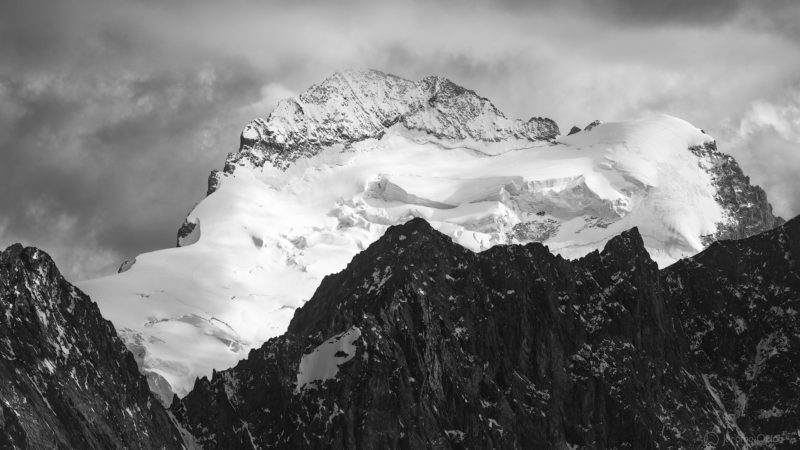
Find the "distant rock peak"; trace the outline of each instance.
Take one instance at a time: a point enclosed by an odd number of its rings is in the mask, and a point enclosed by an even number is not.
[[[594,128],[603,123],[599,120],[595,120],[589,124],[585,127],[583,131],[590,131]]]
[[[444,77],[430,76],[416,82],[375,70],[337,72],[294,98],[282,99],[266,119],[256,119],[246,126],[241,134],[239,153],[230,156],[227,168],[231,170],[236,163],[245,159],[259,165],[269,163],[284,168],[298,158],[315,154],[324,146],[380,137],[390,127],[399,123],[408,129],[428,134],[434,138],[455,141],[495,142],[507,139],[540,140],[552,140],[560,134],[557,124],[550,119],[534,117],[526,121],[509,119],[490,101]]]

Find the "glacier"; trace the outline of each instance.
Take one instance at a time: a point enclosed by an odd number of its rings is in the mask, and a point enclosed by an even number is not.
[[[490,101],[437,76],[414,82],[375,71],[338,73],[295,98],[282,101],[268,118],[254,120],[242,131],[240,152],[229,155],[224,170],[211,174],[209,193],[189,214],[177,247],[143,254],[118,274],[78,283],[99,305],[104,316],[114,323],[156,392],[169,404],[172,394],[185,395],[198,377],[232,366],[265,341],[284,332],[294,312],[310,297],[323,277],[342,270],[355,254],[379,238],[388,227],[419,216],[463,246],[479,253],[497,244],[542,242],[564,258],[576,258],[603,247],[608,239],[636,225],[650,254],[662,267],[700,251],[722,226],[738,220],[730,206],[720,202],[719,186],[702,155],[689,149],[712,145],[713,138],[688,122],[666,115],[600,124],[562,137],[553,121],[536,117],[527,121],[507,119]]]

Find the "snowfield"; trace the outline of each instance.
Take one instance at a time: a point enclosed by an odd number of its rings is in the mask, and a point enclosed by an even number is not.
[[[637,225],[651,254],[662,266],[702,250],[701,236],[714,233],[723,215],[710,179],[688,147],[712,141],[711,137],[683,120],[662,116],[649,119],[605,124],[552,142],[512,138],[498,142],[451,142],[395,124],[378,138],[368,138],[355,143],[330,145],[314,156],[300,158],[283,171],[268,164],[259,168],[247,163],[222,177],[219,188],[196,206],[187,219],[198,224],[182,247],[142,254],[122,273],[77,284],[98,303],[104,316],[113,322],[130,344],[133,335],[143,350],[142,369],[152,377],[162,377],[179,396],[189,392],[196,377],[230,367],[268,339],[284,332],[295,310],[310,298],[323,276],[343,269],[353,256],[381,236],[388,226],[421,216],[461,245],[478,252],[497,244],[540,241],[568,259],[602,248],[608,238]],[[335,366],[325,366],[324,375],[308,375],[309,380],[328,377]]]
[[[682,120],[667,116],[634,121],[602,124],[566,137],[558,137],[558,126],[548,118],[508,119],[490,101],[439,76],[415,82],[374,71],[336,73],[296,98],[281,101],[267,119],[255,119],[242,133],[242,152],[231,156],[213,191],[187,216],[187,231],[179,240],[180,247],[143,254],[125,264],[122,273],[77,284],[99,304],[104,316],[112,321],[156,391],[169,403],[173,391],[182,396],[192,388],[196,377],[231,367],[251,349],[284,332],[296,308],[308,300],[325,275],[342,270],[353,256],[379,238],[388,227],[421,216],[461,245],[477,252],[497,244],[543,242],[565,257],[575,258],[602,247],[609,238],[637,225],[652,256],[662,265],[702,250],[702,236],[713,234],[726,218],[709,174],[689,147],[713,141],[711,137]]]

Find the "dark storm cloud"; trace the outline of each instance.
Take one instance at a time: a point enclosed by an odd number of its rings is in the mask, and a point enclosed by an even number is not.
[[[672,25],[713,26],[732,21],[745,14],[756,16],[771,23],[777,23],[796,7],[796,0],[766,0],[758,1],[736,0],[568,0],[541,0],[537,1],[515,0],[502,0],[502,4],[516,11],[523,10],[563,10],[575,15],[591,16],[596,20],[624,23],[637,26]]]
[[[278,99],[299,91],[339,69],[372,67],[416,79],[432,74],[445,75],[487,97],[512,117],[553,116],[564,128],[596,119],[611,120],[662,112],[681,116],[710,131],[741,160],[745,171],[764,186],[783,215],[800,213],[796,184],[790,174],[800,140],[800,114],[795,115],[795,99],[785,100],[798,81],[800,58],[797,7],[793,1],[676,0],[653,2],[628,0],[504,2],[344,2],[85,0],[54,2],[13,0],[5,3],[0,26],[0,246],[20,241],[46,248],[72,279],[111,272],[122,260],[142,252],[173,245],[175,231],[192,205],[203,197],[208,171],[221,166],[226,153],[236,148],[240,128],[253,117],[266,115]],[[768,159],[757,156],[768,147],[772,153]]]
[[[190,63],[180,57],[168,62],[162,50],[140,45],[148,40],[145,33],[124,25],[111,29],[112,18],[84,27],[74,25],[87,19],[85,15],[69,25],[71,12],[57,18],[40,14],[48,9],[16,3],[16,20],[5,20],[1,28],[0,58],[5,62],[0,69],[0,151],[3,160],[0,169],[4,189],[0,190],[0,237],[4,246],[16,239],[51,250],[69,274],[77,277],[108,270],[124,257],[173,244],[173,233],[193,201],[201,198],[208,170],[221,164],[225,153],[234,149],[237,136],[220,131],[220,126],[234,131],[245,117],[231,117],[233,124],[224,120],[257,98],[264,78],[244,61],[231,61],[223,55]]]
[[[41,216],[41,210],[54,217],[72,217],[75,237],[90,235],[94,246],[110,249],[121,255],[131,256],[144,250],[172,245],[172,230],[177,229],[192,200],[201,197],[208,171],[221,164],[224,154],[234,148],[237,136],[218,131],[217,115],[248,103],[250,97],[258,96],[260,82],[242,75],[242,71],[227,72],[215,70],[213,80],[201,80],[194,74],[161,74],[119,83],[107,92],[91,93],[94,87],[75,82],[66,82],[74,92],[62,93],[51,84],[41,87],[42,91],[5,99],[19,112],[7,128],[13,131],[0,141],[3,157],[2,176],[4,184],[13,188],[0,191],[0,203],[5,213],[7,232],[39,239],[50,235],[51,220]],[[200,141],[203,131],[214,131],[211,142]],[[114,108],[109,103],[141,105],[133,108]],[[108,115],[87,114],[87,110],[98,107]],[[224,127],[239,127],[239,123],[225,123]],[[11,88],[9,92],[24,91]]]
[[[583,2],[583,7],[594,13],[600,13],[607,17],[643,25],[650,25],[654,23],[715,24],[729,20],[736,16],[746,2],[742,0],[667,0],[653,1],[619,0],[596,0]]]

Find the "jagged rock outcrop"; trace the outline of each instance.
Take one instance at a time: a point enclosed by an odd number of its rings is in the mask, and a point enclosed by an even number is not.
[[[178,231],[176,239],[176,247],[181,247],[191,245],[199,240],[201,231],[200,228],[199,220],[191,221],[187,219],[181,226]]]
[[[453,142],[466,141],[481,141],[492,142],[509,139],[540,140],[552,140],[560,134],[557,124],[549,118],[534,117],[526,121],[509,119],[487,99],[442,77],[431,76],[415,82],[375,70],[338,72],[298,96],[280,101],[273,112],[265,119],[256,119],[246,126],[241,134],[239,152],[229,155],[224,171],[231,174],[237,164],[247,161],[257,166],[268,163],[284,168],[299,158],[316,154],[325,146],[345,144],[370,138],[380,138],[390,126],[399,123],[409,130],[416,130],[432,138]]]
[[[594,121],[587,125],[583,130],[584,131],[590,131],[602,123],[600,120],[594,120]]]
[[[700,158],[699,164],[710,176],[716,191],[715,199],[723,207],[725,214],[715,234],[704,236],[704,244],[707,245],[717,240],[732,239],[741,239],[773,228],[783,223],[783,219],[773,215],[772,208],[763,189],[757,185],[751,185],[749,177],[744,174],[736,161],[732,156],[718,151],[715,141],[710,141],[703,145],[693,146],[688,149]]]
[[[697,364],[699,373],[724,409],[735,418],[753,448],[799,448],[800,440],[797,431],[800,427],[800,307],[800,216],[773,230],[740,241],[722,241],[711,244],[708,249],[692,258],[683,260],[664,270],[662,275],[670,302],[676,307],[690,346],[690,356]]]
[[[210,195],[218,189],[219,185],[221,176],[221,172],[217,169],[213,169],[210,174],[207,182],[208,186],[206,195]]]
[[[578,126],[573,126],[570,130],[568,134],[568,135],[572,135],[581,131],[582,131],[581,128],[577,127]]]
[[[356,256],[344,271],[325,278],[312,299],[297,311],[285,335],[272,339],[233,368],[198,380],[193,391],[171,407],[179,419],[208,448],[432,448],[647,448],[713,446],[741,449],[763,434],[787,439],[800,425],[792,382],[800,375],[795,320],[800,250],[800,218],[768,233],[744,241],[715,243],[705,253],[660,272],[649,257],[636,228],[609,241],[604,250],[572,262],[553,255],[543,245],[501,246],[476,254],[462,248],[418,218],[402,226],[391,227],[381,239]],[[737,409],[743,391],[748,402]],[[757,316],[739,317],[754,308]]]
[[[130,269],[135,263],[136,262],[136,258],[130,258],[132,259],[125,260],[119,267],[117,271],[117,273],[123,273]]]
[[[132,356],[117,336],[111,323],[102,318],[96,304],[64,279],[49,256],[40,250],[15,244],[0,253],[0,398],[0,448],[74,448],[89,449],[132,448],[182,448],[184,444],[181,434],[166,411],[150,392],[144,377],[139,372]]]

